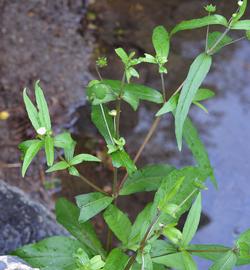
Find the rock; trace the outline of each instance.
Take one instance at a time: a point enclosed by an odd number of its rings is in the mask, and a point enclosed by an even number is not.
[[[66,232],[60,225],[56,223],[55,219],[52,213],[47,210],[43,205],[33,200],[27,195],[16,187],[10,186],[0,179],[0,203],[1,207],[0,214],[0,254],[6,254],[11,251],[12,251],[21,246],[30,243],[35,242],[49,236],[66,234]]]
[[[32,268],[25,263],[24,261],[19,258],[15,256],[0,256],[0,270],[35,270],[40,270],[37,268]]]

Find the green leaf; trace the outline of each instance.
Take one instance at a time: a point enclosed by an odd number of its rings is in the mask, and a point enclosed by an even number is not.
[[[250,30],[250,20],[241,20],[239,21],[238,21],[231,26],[231,29],[236,30]]]
[[[56,163],[51,167],[47,170],[45,171],[48,173],[56,171],[58,171],[66,169],[70,166],[66,161],[61,161],[57,163]]]
[[[169,52],[169,35],[167,31],[164,26],[158,26],[154,28],[152,38],[153,45],[156,53],[156,56],[162,58],[166,59],[165,61],[166,63]]]
[[[183,136],[196,161],[198,165],[202,170],[201,171],[205,174],[203,175],[209,176],[212,182],[217,189],[217,182],[214,175],[213,169],[210,162],[207,151],[206,150],[204,145],[201,140],[197,131],[190,118],[187,118],[185,121],[183,131]]]
[[[185,21],[183,21],[175,26],[171,32],[170,35],[173,35],[180,31],[187,30],[189,30],[199,28],[210,25],[222,25],[226,27],[227,27],[227,22],[226,18],[220,15],[216,14],[214,15],[206,16],[198,19],[194,19]]]
[[[73,176],[79,177],[80,175],[80,174],[77,169],[73,166],[70,166],[68,169],[69,174]]]
[[[177,270],[186,270],[185,265],[183,259],[182,253],[174,253],[172,254],[171,254],[163,256],[152,258],[152,260],[154,263],[161,264],[174,269]]]
[[[84,161],[94,162],[98,162],[102,161],[98,158],[92,155],[88,154],[81,154],[77,155],[70,160],[70,164],[72,165],[76,165],[82,163]]]
[[[45,152],[46,156],[47,164],[48,166],[52,166],[54,162],[54,147],[53,138],[51,136],[47,135],[46,135],[44,139]]]
[[[87,93],[88,99],[92,104],[93,105],[98,105],[104,103],[105,103],[116,100],[117,99],[117,95],[113,92],[111,87],[108,85],[103,83],[103,82],[99,82],[92,85],[88,85],[87,89]]]
[[[27,140],[22,142],[18,145],[18,149],[23,153],[24,156],[26,152],[31,145],[36,142],[40,142],[41,141],[37,139],[33,139],[31,140]]]
[[[124,64],[127,64],[128,60],[129,62],[129,57],[126,52],[125,52],[123,48],[119,48],[115,49],[116,54],[118,55]]]
[[[45,142],[38,140],[34,140],[36,141],[32,143],[27,150],[24,157],[22,168],[22,177],[24,177],[27,169],[32,161],[33,159],[41,148],[43,147],[44,143]]]
[[[37,243],[24,246],[18,249],[11,254],[16,255],[28,263],[33,267],[38,268],[42,270],[69,270],[76,269],[75,259],[73,257],[73,253],[75,253],[78,249],[82,247],[81,243],[78,241],[67,237],[61,236],[55,236],[43,240]]]
[[[139,104],[139,100],[144,100],[159,104],[163,102],[163,98],[161,93],[153,88],[138,84],[132,83],[128,84],[123,85],[123,94],[122,99],[130,104],[133,109],[136,110]],[[115,80],[105,80],[102,82],[110,86],[114,92],[118,95],[120,93],[121,85],[121,81]]]
[[[235,253],[233,251],[229,251],[226,253],[220,258],[216,261],[215,262],[209,269],[210,270],[232,270],[235,265],[237,261],[237,257]]]
[[[80,211],[79,222],[83,223],[96,215],[106,208],[106,207],[112,203],[113,199],[112,197],[106,196],[104,194],[97,192],[92,192],[94,193],[90,193],[76,196],[76,199],[77,205],[80,209]]]
[[[135,172],[135,173],[128,177],[122,188],[120,192],[120,195],[127,195],[132,194],[138,192],[149,191],[153,191],[158,189],[160,185],[163,178],[174,169],[172,166],[168,165],[149,165]]]
[[[176,181],[177,181],[184,177],[183,182],[179,189],[179,190],[171,200],[169,200],[169,204],[180,205],[185,199],[185,204],[178,208],[180,210],[176,214],[177,218],[186,211],[188,210],[197,192],[193,191],[197,189],[195,185],[194,186],[195,178],[203,182],[205,179],[201,172],[199,168],[193,167],[185,167],[181,169],[176,169],[170,172],[162,181],[161,187],[158,190],[155,195],[154,201],[154,205],[157,209],[160,201],[164,198],[167,191],[169,190],[173,190],[176,185]],[[168,218],[168,223],[174,222],[177,220],[172,218],[172,221],[169,215]],[[191,197],[190,194],[192,193],[194,194]]]
[[[40,86],[39,85],[39,80],[37,80],[35,86],[35,93],[36,101],[39,113],[38,112],[41,125],[45,127],[47,131],[51,130],[51,124],[49,112],[46,100],[45,99],[43,92]]]
[[[171,96],[169,100],[166,102],[164,104],[161,109],[157,112],[156,116],[160,116],[169,112],[174,112],[177,106],[179,97],[179,93],[176,94]],[[208,89],[203,88],[199,88],[192,102],[202,101],[203,100],[212,98],[214,96],[214,92]]]
[[[239,251],[239,258],[244,260],[245,259],[250,261],[250,229],[248,229],[248,230],[241,234],[239,238],[237,239],[236,244]]]
[[[190,106],[199,88],[206,76],[211,67],[212,59],[208,54],[202,53],[196,58],[190,67],[189,72],[185,81],[179,98],[178,103],[176,110],[175,121],[175,131],[179,150],[181,150],[182,144],[182,135],[183,127],[184,123],[189,111]]]
[[[103,215],[104,218],[109,227],[118,239],[125,245],[128,240],[129,236],[131,232],[131,228],[132,226],[130,221],[126,214],[125,214],[115,206],[111,204],[105,211]]]
[[[247,0],[242,0],[242,4],[240,5],[239,10],[236,14],[235,12],[235,17],[234,15],[232,21],[231,25],[235,25],[233,24],[236,23],[245,13],[247,6]]]
[[[163,229],[163,235],[169,239],[172,243],[178,246],[180,241],[181,241],[182,237],[182,235],[181,231],[180,231],[174,227],[168,226]]]
[[[175,181],[174,185],[172,185],[172,183],[170,181],[165,183],[164,188],[164,195],[159,202],[158,207],[161,211],[165,212],[169,212],[167,211],[171,201],[176,195],[182,185],[185,178],[185,176],[181,176],[180,178]],[[175,209],[175,204],[174,207]]]
[[[188,252],[195,256],[197,256],[208,260],[215,261],[222,257],[227,251],[232,250],[230,249],[232,248],[221,245],[214,245],[210,244],[212,245],[189,245],[187,249]],[[202,252],[191,252],[198,250],[199,250]]]
[[[195,262],[192,257],[188,252],[184,251],[182,251],[183,260],[185,268],[185,270],[196,270],[198,269]]]
[[[213,98],[215,95],[215,93],[209,89],[205,88],[202,88],[198,89],[198,90],[193,100],[194,103],[194,101],[198,102],[196,101],[201,101]]]
[[[169,112],[171,112],[175,110],[176,109],[179,97],[179,94],[178,94],[171,96],[171,98],[166,102],[165,102],[161,109],[157,112],[156,116],[160,116]]]
[[[113,122],[113,118],[109,115],[108,110],[104,105],[102,105],[103,107],[105,118],[106,118],[109,129],[108,131],[104,118],[101,107],[98,105],[94,105],[92,106],[92,110],[91,117],[92,121],[95,125],[105,140],[107,144],[113,144],[113,142],[111,138],[112,137],[113,139],[115,136],[115,134]],[[109,132],[110,130],[110,134]]]
[[[147,252],[146,254],[142,254],[142,264],[143,262],[142,267],[141,269],[146,270],[153,270],[153,263],[151,258],[149,254]]]
[[[123,150],[120,150],[113,152],[111,155],[113,166],[117,168],[121,167],[125,167],[129,175],[130,175],[136,171],[137,169],[133,161],[127,153]]]
[[[132,226],[131,233],[129,237],[128,248],[129,246],[132,250],[135,244],[140,242],[145,234],[148,228],[154,217],[154,213],[152,210],[152,203],[149,203],[138,215],[133,225]]]
[[[249,41],[250,39],[250,30],[247,30],[246,33],[246,37]]]
[[[57,221],[62,225],[79,241],[85,246],[86,246],[85,251],[90,251],[88,255],[95,255],[100,254],[105,257],[105,252],[100,241],[99,240],[91,223],[89,222],[82,223],[80,224],[78,220],[79,215],[80,211],[75,205],[63,198],[59,198],[56,203],[56,217]]]
[[[125,254],[118,248],[115,248],[110,252],[108,256],[103,270],[124,270],[127,264],[129,257]]]
[[[185,248],[188,245],[194,236],[198,228],[199,222],[200,222],[201,208],[201,193],[199,193],[188,214],[183,230],[182,244]]]
[[[26,87],[23,91],[23,98],[25,105],[28,116],[35,130],[38,130],[40,126],[40,123],[37,109],[35,107],[29,98],[26,92]]]
[[[215,32],[209,33],[208,38],[208,48],[212,48],[213,46],[217,41],[223,34],[223,38],[213,50],[213,53],[215,53],[217,52],[225,46],[232,42],[233,40],[232,38],[227,35],[224,36],[223,33],[216,31],[218,32]]]
[[[75,143],[75,142],[72,138],[70,133],[69,132],[65,132],[60,134],[59,134],[54,137],[54,146],[59,148],[68,149],[72,148],[72,147]]]
[[[177,247],[172,244],[173,243],[168,242],[165,240],[155,240],[151,245],[151,257],[157,257],[168,254],[169,253],[176,253],[177,251]]]

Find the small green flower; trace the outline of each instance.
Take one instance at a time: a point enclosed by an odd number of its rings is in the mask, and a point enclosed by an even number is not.
[[[210,13],[214,13],[216,10],[216,6],[215,6],[211,4],[209,5],[208,5],[204,7],[206,11]]]
[[[96,62],[96,64],[99,68],[103,68],[107,66],[108,63],[107,58],[107,57],[102,56],[104,57],[99,57]]]

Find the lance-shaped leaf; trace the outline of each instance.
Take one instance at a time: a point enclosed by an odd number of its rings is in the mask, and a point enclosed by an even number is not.
[[[176,94],[171,96],[169,100],[166,102],[164,104],[161,109],[157,112],[156,116],[160,116],[169,112],[174,112],[177,106],[179,98],[179,93]],[[195,95],[195,96],[192,102],[195,103],[193,102],[201,101],[212,98],[214,96],[214,92],[208,89],[204,88],[200,88]]]
[[[103,248],[101,243],[98,238],[91,223],[89,222],[82,223],[80,224],[78,220],[79,215],[80,211],[75,205],[63,198],[59,198],[56,203],[56,217],[57,221],[62,225],[78,240],[85,246],[84,250],[90,255],[96,255],[100,254],[105,257],[105,252]]]
[[[165,59],[165,61],[166,63],[169,52],[169,35],[167,31],[164,26],[158,26],[154,28],[152,37],[152,41],[156,54],[157,58]]]
[[[227,252],[224,255],[216,261],[215,262],[209,269],[210,270],[232,270],[236,264],[237,260],[237,257],[235,253],[231,250]]]
[[[116,48],[115,51],[116,53],[120,58],[124,64],[127,64],[128,60],[129,62],[129,57],[126,52],[125,52],[123,48]]]
[[[126,266],[129,259],[129,257],[123,252],[119,248],[115,248],[110,252],[108,256],[104,267],[103,270],[124,270]]]
[[[223,33],[216,31],[218,32],[215,32],[209,33],[208,38],[208,48],[212,48],[215,43],[220,39],[223,34]],[[234,40],[226,34],[225,36],[223,36],[222,40],[217,44],[215,48],[214,48],[212,53],[216,53],[217,52],[225,46],[229,44]]]
[[[52,166],[54,162],[54,147],[53,138],[51,136],[47,135],[46,135],[44,139],[45,152],[46,156],[47,164],[48,166]]]
[[[233,15],[233,18],[231,24],[232,25],[238,21],[239,21],[239,20],[245,13],[247,6],[247,0],[242,0],[242,4],[240,5],[239,9],[235,15]]]
[[[82,163],[83,161],[94,162],[98,162],[102,161],[98,158],[92,155],[88,154],[79,154],[75,156],[70,160],[70,164],[72,165],[76,165]]]
[[[192,257],[188,252],[184,251],[182,251],[183,262],[185,267],[185,270],[196,270],[198,269],[196,264]]]
[[[68,132],[64,132],[60,134],[59,134],[54,137],[54,146],[57,147],[65,149],[71,148],[74,143],[75,143],[71,136],[72,135]]]
[[[132,249],[133,249],[134,245],[139,243],[141,241],[145,234],[148,228],[154,217],[154,211],[152,211],[152,203],[149,203],[138,215],[133,225],[132,226],[131,233],[129,237],[129,241],[127,246]]]
[[[179,253],[168,254],[170,255],[161,256],[153,258],[152,259],[153,262],[159,264],[161,264],[174,269],[177,270],[186,270],[185,265],[183,260],[183,256],[181,252],[177,252]]]
[[[41,148],[43,147],[44,143],[43,141],[37,140],[31,144],[27,150],[24,157],[22,168],[22,175],[24,178],[26,171],[33,159]]]
[[[231,29],[236,30],[250,30],[250,20],[241,20],[239,21],[238,21],[231,26]]]
[[[198,228],[199,222],[200,222],[201,208],[201,195],[200,192],[196,199],[191,208],[188,215],[183,229],[182,244],[185,248],[188,245],[194,236]]]
[[[38,268],[42,270],[69,270],[77,268],[73,255],[78,249],[83,247],[79,241],[67,237],[61,236],[55,236],[43,240],[37,243],[24,246],[18,249],[11,254],[15,255],[21,258],[32,266]]]
[[[190,118],[187,118],[185,121],[183,131],[183,136],[196,161],[198,165],[198,166],[203,169],[201,170],[205,175],[209,176],[212,182],[217,189],[217,182],[214,175],[213,169],[210,162],[207,151],[206,151],[205,147],[200,138],[196,128],[195,127]]]
[[[122,188],[120,192],[120,195],[127,195],[132,194],[137,192],[150,191],[157,190],[159,187],[163,178],[175,168],[169,165],[165,165],[161,164],[162,165],[150,165],[145,167],[140,170],[136,171],[135,173],[128,177]]]
[[[172,253],[176,253],[178,248],[176,246],[169,242],[165,240],[156,240],[152,242],[151,247],[151,256],[153,257],[157,257],[168,254]]]
[[[56,171],[58,171],[66,169],[70,167],[70,164],[68,162],[64,161],[59,161],[61,162],[56,163],[51,167],[47,170],[45,171],[48,173]]]
[[[170,190],[175,190],[177,180],[181,181],[184,176],[182,184],[179,188],[179,191],[167,202],[170,204],[174,204],[178,206],[182,204],[182,207],[178,207],[178,211],[176,214],[176,218],[180,217],[180,215],[187,211],[191,204],[196,194],[195,190],[198,190],[194,184],[194,180],[197,179],[203,182],[205,179],[201,172],[199,168],[193,167],[185,167],[181,169],[176,169],[170,172],[162,181],[162,183],[155,195],[154,202],[155,207],[158,207],[160,201],[164,198],[167,191]],[[175,222],[176,219],[171,220],[169,218],[168,222]],[[182,202],[185,200],[185,204],[183,206]]]
[[[222,257],[225,253],[231,250],[231,249],[232,248],[221,245],[214,245],[210,244],[212,245],[189,245],[187,249],[192,255],[200,257],[208,260],[215,261]],[[200,250],[202,252],[195,252],[196,250]]]
[[[22,153],[24,156],[26,152],[31,145],[36,142],[40,142],[41,141],[37,139],[31,139],[33,140],[28,140],[21,142],[18,146],[18,148]]]
[[[190,67],[188,75],[185,81],[179,98],[178,103],[176,110],[175,121],[175,131],[179,150],[181,150],[182,144],[182,135],[183,127],[184,123],[189,111],[190,106],[199,88],[206,76],[211,67],[212,59],[208,54],[202,53],[196,58]]]
[[[130,221],[127,215],[125,214],[115,206],[111,204],[105,211],[103,215],[104,218],[109,227],[118,239],[125,245],[128,240],[129,236],[131,232],[131,228],[132,226]]]
[[[92,192],[94,193],[90,193],[76,196],[76,201],[77,205],[80,209],[80,213],[79,220],[81,223],[85,222],[99,213],[112,203],[113,199],[114,198],[110,197],[98,192]]]
[[[93,105],[92,108],[91,117],[92,121],[95,125],[105,140],[107,144],[113,144],[112,138],[116,137],[115,136],[114,126],[113,122],[113,118],[109,115],[108,110],[103,104],[102,107],[98,105]],[[103,112],[102,110],[103,107]],[[105,114],[105,118],[104,116]]]
[[[158,91],[150,87],[145,86],[139,84],[131,83],[129,84],[124,84],[123,88],[123,92],[122,99],[130,104],[133,109],[135,110],[137,109],[139,104],[139,100],[144,100],[159,104],[163,102],[162,94]],[[117,80],[105,80],[102,82],[110,86],[114,92],[118,95],[120,92],[121,86],[121,82]]]
[[[127,153],[123,150],[118,150],[114,152],[111,155],[113,166],[117,168],[124,167],[125,167],[129,175],[130,175],[136,171],[137,169],[133,161]]]
[[[49,130],[51,130],[51,124],[49,112],[46,100],[45,99],[43,92],[40,86],[39,85],[39,81],[37,81],[35,85],[35,93],[36,101],[38,109],[39,119],[42,126],[46,128],[47,132]]]
[[[35,107],[28,96],[26,92],[26,87],[23,91],[23,98],[25,105],[26,110],[29,118],[35,130],[38,130],[40,126],[39,118],[37,109]]]
[[[210,25],[222,25],[226,27],[227,27],[227,22],[226,18],[220,15],[216,14],[214,15],[206,16],[201,18],[184,21],[183,21],[175,26],[171,32],[170,35],[173,35],[179,31],[188,30],[204,27]]]

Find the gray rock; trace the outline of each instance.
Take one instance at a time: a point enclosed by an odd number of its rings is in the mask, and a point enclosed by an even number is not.
[[[13,256],[0,256],[0,270],[35,270],[40,270],[37,268],[32,268],[25,263],[24,261],[17,257]]]
[[[0,213],[0,254],[5,254],[23,245],[37,241],[49,236],[67,234],[62,227],[56,223],[54,216],[41,204],[32,200],[29,196],[17,188],[7,185],[4,181],[0,180],[0,206],[1,204]]]

